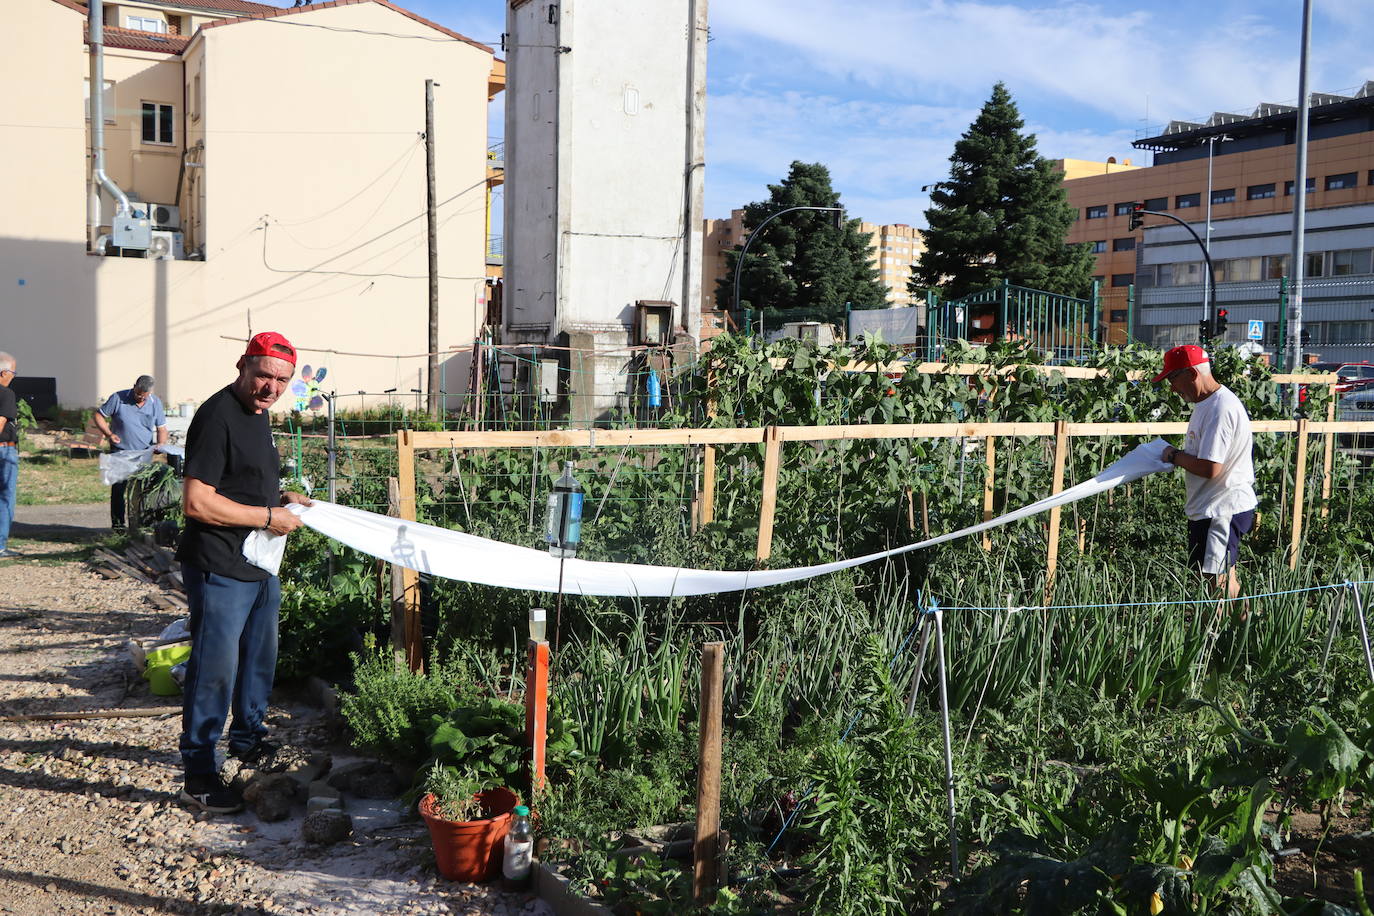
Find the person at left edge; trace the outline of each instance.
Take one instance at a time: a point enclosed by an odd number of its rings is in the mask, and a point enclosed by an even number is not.
[[[16,503],[19,459],[17,397],[9,386],[15,376],[16,366],[15,358],[10,353],[0,352],[0,559],[11,559],[21,555],[7,546]]]
[[[111,394],[93,416],[94,424],[109,443],[112,452],[145,450],[154,445],[166,445],[168,434],[163,404],[153,392],[156,381],[149,375],[140,375],[130,389],[121,390]],[[118,532],[125,528],[125,495],[127,480],[111,485],[110,505],[111,527]]]
[[[241,553],[246,536],[256,528],[284,536],[302,524],[285,506],[290,503],[311,504],[306,495],[280,491],[280,462],[271,434],[269,410],[291,382],[296,362],[296,349],[280,333],[264,332],[253,336],[236,364],[238,378],[201,404],[188,431],[184,472],[184,509],[187,521],[178,551],[189,606],[192,647],[184,682],[182,730],[179,744],[185,777],[181,801],[211,813],[231,813],[243,807],[242,797],[219,773],[215,750],[229,713],[228,754],[258,769],[266,768],[280,746],[268,739],[265,719],[276,666],[280,588],[277,576],[249,563]]]

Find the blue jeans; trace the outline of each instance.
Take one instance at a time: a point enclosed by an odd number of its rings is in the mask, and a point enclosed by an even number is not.
[[[275,672],[278,640],[279,578],[272,576],[262,581],[243,581],[207,572],[189,563],[182,563],[182,576],[189,604],[192,650],[183,687],[183,726],[179,745],[186,774],[209,774],[217,772],[215,749],[230,710],[233,716],[229,731],[229,752],[249,750],[267,731],[264,721]]]
[[[14,446],[0,446],[0,550],[6,549],[15,509],[19,460],[18,448]]]

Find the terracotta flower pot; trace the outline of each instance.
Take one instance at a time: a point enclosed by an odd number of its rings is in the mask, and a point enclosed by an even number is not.
[[[435,796],[427,793],[419,802],[419,810],[430,831],[438,870],[447,879],[471,883],[493,880],[499,874],[503,855],[503,842],[512,820],[512,811],[519,803],[518,797],[508,789],[496,788],[479,793],[478,797],[489,814],[486,818],[464,822],[448,821],[438,814]]]

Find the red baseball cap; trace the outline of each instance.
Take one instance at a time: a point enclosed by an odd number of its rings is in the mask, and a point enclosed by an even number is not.
[[[1165,353],[1163,370],[1151,380],[1156,383],[1165,379],[1169,374],[1180,369],[1189,368],[1210,362],[1209,356],[1203,348],[1197,345],[1180,345],[1169,350]]]
[[[294,367],[297,361],[295,348],[284,336],[276,332],[267,331],[256,334],[248,342],[244,356],[269,356],[285,360]]]

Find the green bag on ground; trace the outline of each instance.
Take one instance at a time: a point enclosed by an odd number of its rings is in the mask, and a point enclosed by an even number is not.
[[[172,696],[181,693],[180,689],[171,674],[172,667],[187,660],[191,653],[191,642],[185,641],[164,646],[151,650],[147,654],[144,676],[149,682],[151,693],[161,696]]]

